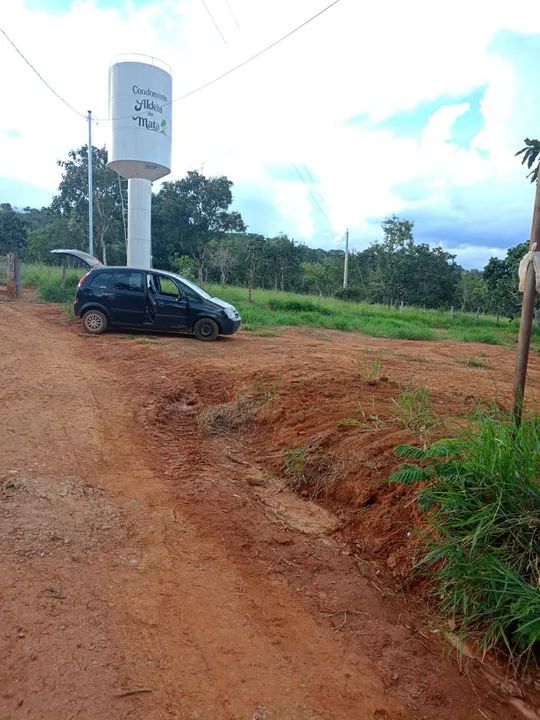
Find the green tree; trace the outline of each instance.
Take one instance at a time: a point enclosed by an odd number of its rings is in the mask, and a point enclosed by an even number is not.
[[[209,244],[209,252],[208,254],[210,267],[219,272],[219,281],[222,285],[226,284],[228,277],[235,266],[237,262],[233,247],[226,237],[225,239],[214,239]]]
[[[473,269],[471,270],[462,270],[460,278],[457,287],[457,297],[462,311],[474,311],[478,308],[485,311],[487,296],[486,298],[487,287],[481,270]]]
[[[487,309],[498,316],[504,315],[511,319],[519,314],[521,303],[521,296],[518,289],[518,268],[521,260],[528,250],[528,243],[524,242],[508,250],[504,259],[492,257],[484,269],[483,275],[487,289]]]
[[[93,147],[93,211],[94,237],[96,250],[101,253],[104,264],[108,259],[108,248],[113,245],[123,245],[122,216],[119,176],[107,167],[108,155],[106,148]],[[53,200],[51,207],[53,211],[72,221],[73,227],[77,227],[81,238],[79,244],[87,249],[88,245],[82,241],[87,236],[88,216],[88,146],[85,145],[75,150],[71,150],[68,154],[69,159],[57,161],[63,171],[58,194]],[[117,256],[119,248],[115,248]]]
[[[211,242],[226,233],[246,231],[240,214],[229,209],[232,202],[232,182],[223,176],[209,178],[196,171],[189,171],[186,177],[178,181],[164,182],[154,202],[155,224],[155,239],[154,256],[162,260],[164,268],[170,263],[170,259],[180,252],[191,255],[197,263],[198,280],[202,284],[208,269],[210,246]]]
[[[247,257],[247,273],[248,295],[248,302],[252,303],[252,292],[255,285],[256,273],[264,261],[265,244],[265,240],[263,236],[255,234],[250,234],[247,239],[246,255]]]
[[[276,292],[279,287],[283,292],[286,288],[291,289],[298,274],[300,269],[300,258],[295,243],[286,235],[282,233],[277,236],[266,240],[265,257],[265,274],[266,284],[273,286]]]
[[[523,155],[522,160],[522,164],[526,164],[528,169],[532,171],[526,176],[529,177],[532,183],[537,181],[540,163],[537,162],[540,157],[540,141],[536,139],[532,139],[526,138],[524,147],[516,153],[516,156]],[[535,167],[532,166],[536,163],[537,163]]]
[[[27,230],[26,225],[20,214],[14,211],[9,203],[0,204],[0,255],[5,255],[9,252],[14,252],[24,257],[27,241]]]

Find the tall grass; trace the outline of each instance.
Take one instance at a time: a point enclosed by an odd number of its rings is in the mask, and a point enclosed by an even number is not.
[[[405,308],[401,311],[386,306],[349,302],[327,297],[321,298],[294,293],[275,292],[270,290],[257,289],[253,291],[253,303],[247,302],[247,288],[210,284],[205,287],[210,293],[234,304],[241,313],[244,329],[255,331],[282,326],[318,327],[349,332],[356,331],[377,337],[416,340],[434,340],[445,339],[503,345],[515,343],[518,329],[517,323],[502,322],[498,325],[495,317],[483,315],[478,318],[474,314],[455,312],[452,317],[448,312],[415,308]],[[73,298],[68,288],[73,289],[85,270],[81,268],[68,271],[68,279],[65,292],[54,289],[60,285],[61,267],[36,264],[23,264],[23,280],[26,286],[37,287],[40,298],[54,302],[64,302]],[[533,331],[533,349],[540,348],[540,331],[535,327]]]
[[[391,481],[427,483],[419,497],[421,507],[430,512],[429,521],[433,532],[420,565],[432,573],[437,583],[435,595],[443,612],[450,616],[462,633],[478,633],[485,651],[497,646],[506,648],[513,659],[528,658],[540,652],[540,417],[524,419],[519,429],[510,421],[485,419],[458,439],[438,442],[426,450],[410,446],[400,446],[395,450],[398,456],[415,460],[421,464],[408,464],[390,477]]]
[[[377,337],[416,340],[453,340],[501,345],[514,344],[517,338],[518,324],[502,320],[499,324],[494,316],[482,315],[477,319],[476,314],[456,312],[451,316],[449,312],[416,308],[405,308],[401,311],[385,306],[343,301],[335,298],[319,298],[293,293],[276,292],[269,290],[257,289],[253,291],[253,304],[247,303],[247,290],[243,288],[211,284],[205,287],[211,294],[216,295],[235,305],[241,314],[245,328],[249,330],[287,325],[292,326],[315,326],[344,331],[357,331]],[[533,346],[540,346],[540,332],[536,325],[533,329]]]

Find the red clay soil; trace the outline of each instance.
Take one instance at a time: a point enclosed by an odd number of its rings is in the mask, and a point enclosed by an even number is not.
[[[398,443],[425,440],[399,424],[394,400],[404,384],[427,385],[436,411],[452,424],[480,398],[508,403],[513,357],[507,349],[469,344],[386,341],[353,334],[294,330],[279,337],[256,337],[245,333],[209,344],[182,337],[109,334],[91,338],[49,305],[0,302],[0,354],[3,431],[0,436],[0,536],[1,542],[0,717],[57,720],[191,719],[208,720],[399,720],[540,717],[535,686],[508,680],[496,662],[458,656],[444,636],[444,625],[407,582],[420,522],[411,491],[381,482],[396,465],[392,450]],[[254,411],[253,421],[213,436],[200,421],[220,403],[233,403],[241,395]],[[291,450],[301,448],[306,494],[320,493],[316,502],[291,492],[283,481]],[[381,380],[368,384],[373,359],[382,354]],[[489,368],[473,368],[459,361],[483,353]],[[530,389],[538,385],[540,362],[532,356]]]

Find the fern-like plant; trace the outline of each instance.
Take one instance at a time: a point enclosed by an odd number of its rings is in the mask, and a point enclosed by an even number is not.
[[[418,499],[420,508],[429,512],[430,533],[426,535],[424,556],[419,564],[436,579],[435,595],[442,609],[463,633],[480,632],[485,651],[494,646],[505,646],[511,656],[529,658],[540,653],[540,418],[526,418],[518,429],[512,422],[490,418],[482,421],[459,438],[439,441],[425,449],[402,444],[394,450],[399,458],[411,460],[390,476],[390,482],[421,483]]]

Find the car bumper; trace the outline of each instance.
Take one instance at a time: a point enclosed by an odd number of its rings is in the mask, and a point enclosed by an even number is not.
[[[236,333],[239,329],[241,325],[241,319],[235,320],[231,320],[227,318],[227,319],[221,321],[220,326],[221,324],[221,334],[228,335]]]

